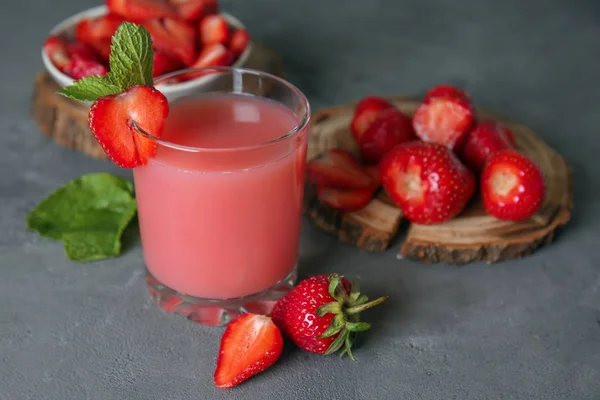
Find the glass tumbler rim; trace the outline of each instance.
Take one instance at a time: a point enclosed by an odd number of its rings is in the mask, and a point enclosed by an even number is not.
[[[296,86],[280,77],[266,72],[253,69],[237,67],[208,67],[204,68],[192,68],[184,69],[162,75],[154,79],[155,86],[159,85],[161,81],[171,79],[179,75],[191,73],[206,73],[210,71],[215,72],[239,74],[247,74],[271,79],[283,85],[297,96],[303,106],[303,112],[299,121],[293,129],[274,139],[268,141],[250,145],[221,148],[209,148],[205,147],[181,145],[155,136],[147,132],[133,120],[131,123],[136,132],[159,145],[186,152],[230,152],[243,151],[257,149],[281,142],[292,138],[305,130],[310,122],[311,116],[311,112],[310,105],[305,95]],[[246,93],[242,91],[235,91],[235,89],[226,93],[243,94],[253,95],[251,93]],[[202,87],[198,85],[198,90]]]

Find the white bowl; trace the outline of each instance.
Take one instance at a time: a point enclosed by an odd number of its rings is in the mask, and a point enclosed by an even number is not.
[[[86,18],[94,18],[108,14],[108,10],[106,6],[102,5],[78,13],[66,19],[55,26],[49,33],[49,35],[64,35],[73,38],[75,26],[82,20]],[[182,92],[186,92],[192,88],[196,88],[207,83],[207,78],[211,76],[207,76],[200,79],[179,83],[163,84],[157,85],[157,88],[167,96],[180,94]],[[73,84],[74,79],[60,71],[51,61],[44,50],[42,48],[42,59],[46,69],[61,88]],[[252,51],[252,40],[245,50],[234,63],[231,67],[244,67]],[[244,25],[235,17],[227,13],[221,13],[228,23],[230,27],[237,29],[246,29]]]

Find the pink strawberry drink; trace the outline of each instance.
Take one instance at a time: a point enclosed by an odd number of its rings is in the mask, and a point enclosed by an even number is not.
[[[148,270],[161,283],[181,294],[210,299],[231,299],[255,294],[270,288],[291,272],[297,263],[307,135],[306,123],[288,107],[274,101],[252,95],[211,93],[174,101],[155,155],[146,166],[134,168],[134,176],[144,259]]]

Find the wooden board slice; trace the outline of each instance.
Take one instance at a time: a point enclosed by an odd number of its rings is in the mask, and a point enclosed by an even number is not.
[[[519,123],[486,111],[478,111],[478,117],[494,119],[506,125],[514,132],[518,148],[533,159],[540,167],[546,179],[546,199],[538,212],[530,219],[520,222],[501,221],[487,214],[479,200],[475,198],[464,212],[452,221],[430,226],[411,224],[406,239],[399,250],[402,256],[432,263],[442,262],[453,264],[462,264],[475,261],[482,261],[490,263],[528,255],[540,246],[552,242],[555,232],[569,221],[573,205],[570,170],[564,158],[546,144],[531,130]],[[383,191],[364,209],[351,213],[338,212],[321,203],[316,197],[311,185],[307,184],[305,208],[308,215],[319,227],[346,242],[368,251],[382,251],[388,248],[402,221],[402,213],[389,200]],[[358,154],[358,147],[349,129],[355,105],[346,105],[319,111],[313,118],[307,158],[312,159],[332,148],[340,148]],[[404,113],[412,115],[420,103],[416,99],[405,97],[394,97],[389,99]]]
[[[89,130],[87,119],[89,109],[88,105],[68,99],[55,93],[61,89],[47,72],[40,72],[36,78],[32,101],[32,112],[34,119],[43,133],[51,138],[57,143],[68,148],[80,151],[94,158],[101,159],[107,159],[106,155]],[[271,50],[264,46],[255,43],[245,68],[255,69],[268,72],[278,76],[283,76],[283,64],[281,58]]]

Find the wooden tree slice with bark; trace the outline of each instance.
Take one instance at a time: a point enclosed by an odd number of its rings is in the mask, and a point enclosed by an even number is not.
[[[475,261],[482,261],[490,263],[528,255],[537,248],[552,241],[556,230],[569,222],[573,205],[570,170],[564,158],[547,145],[534,133],[523,125],[486,111],[478,111],[478,117],[497,120],[507,126],[514,132],[518,148],[534,160],[543,172],[546,182],[546,198],[544,203],[532,218],[521,222],[501,221],[487,214],[478,198],[473,199],[470,205],[457,217],[445,223],[427,226],[415,224],[410,225],[407,236],[400,250],[402,256],[432,263],[442,262],[453,264],[462,264]],[[382,190],[365,209],[350,213],[334,210],[318,201],[312,185],[307,184],[305,208],[308,215],[320,228],[346,242],[368,251],[385,251],[397,233],[402,219],[402,213]],[[340,148],[358,154],[358,147],[349,129],[355,105],[347,105],[323,110],[314,116],[309,140],[308,159],[312,159],[332,148]],[[404,113],[412,116],[420,101],[405,97],[394,97],[389,99]]]
[[[44,134],[50,137],[57,143],[68,148],[80,151],[94,158],[101,159],[107,159],[106,155],[89,130],[87,121],[89,105],[68,99],[55,93],[61,88],[47,72],[41,72],[36,78],[32,102],[32,114],[40,129]],[[252,51],[244,67],[264,71],[279,76],[283,76],[283,64],[281,58],[271,50],[264,46],[254,43]]]

